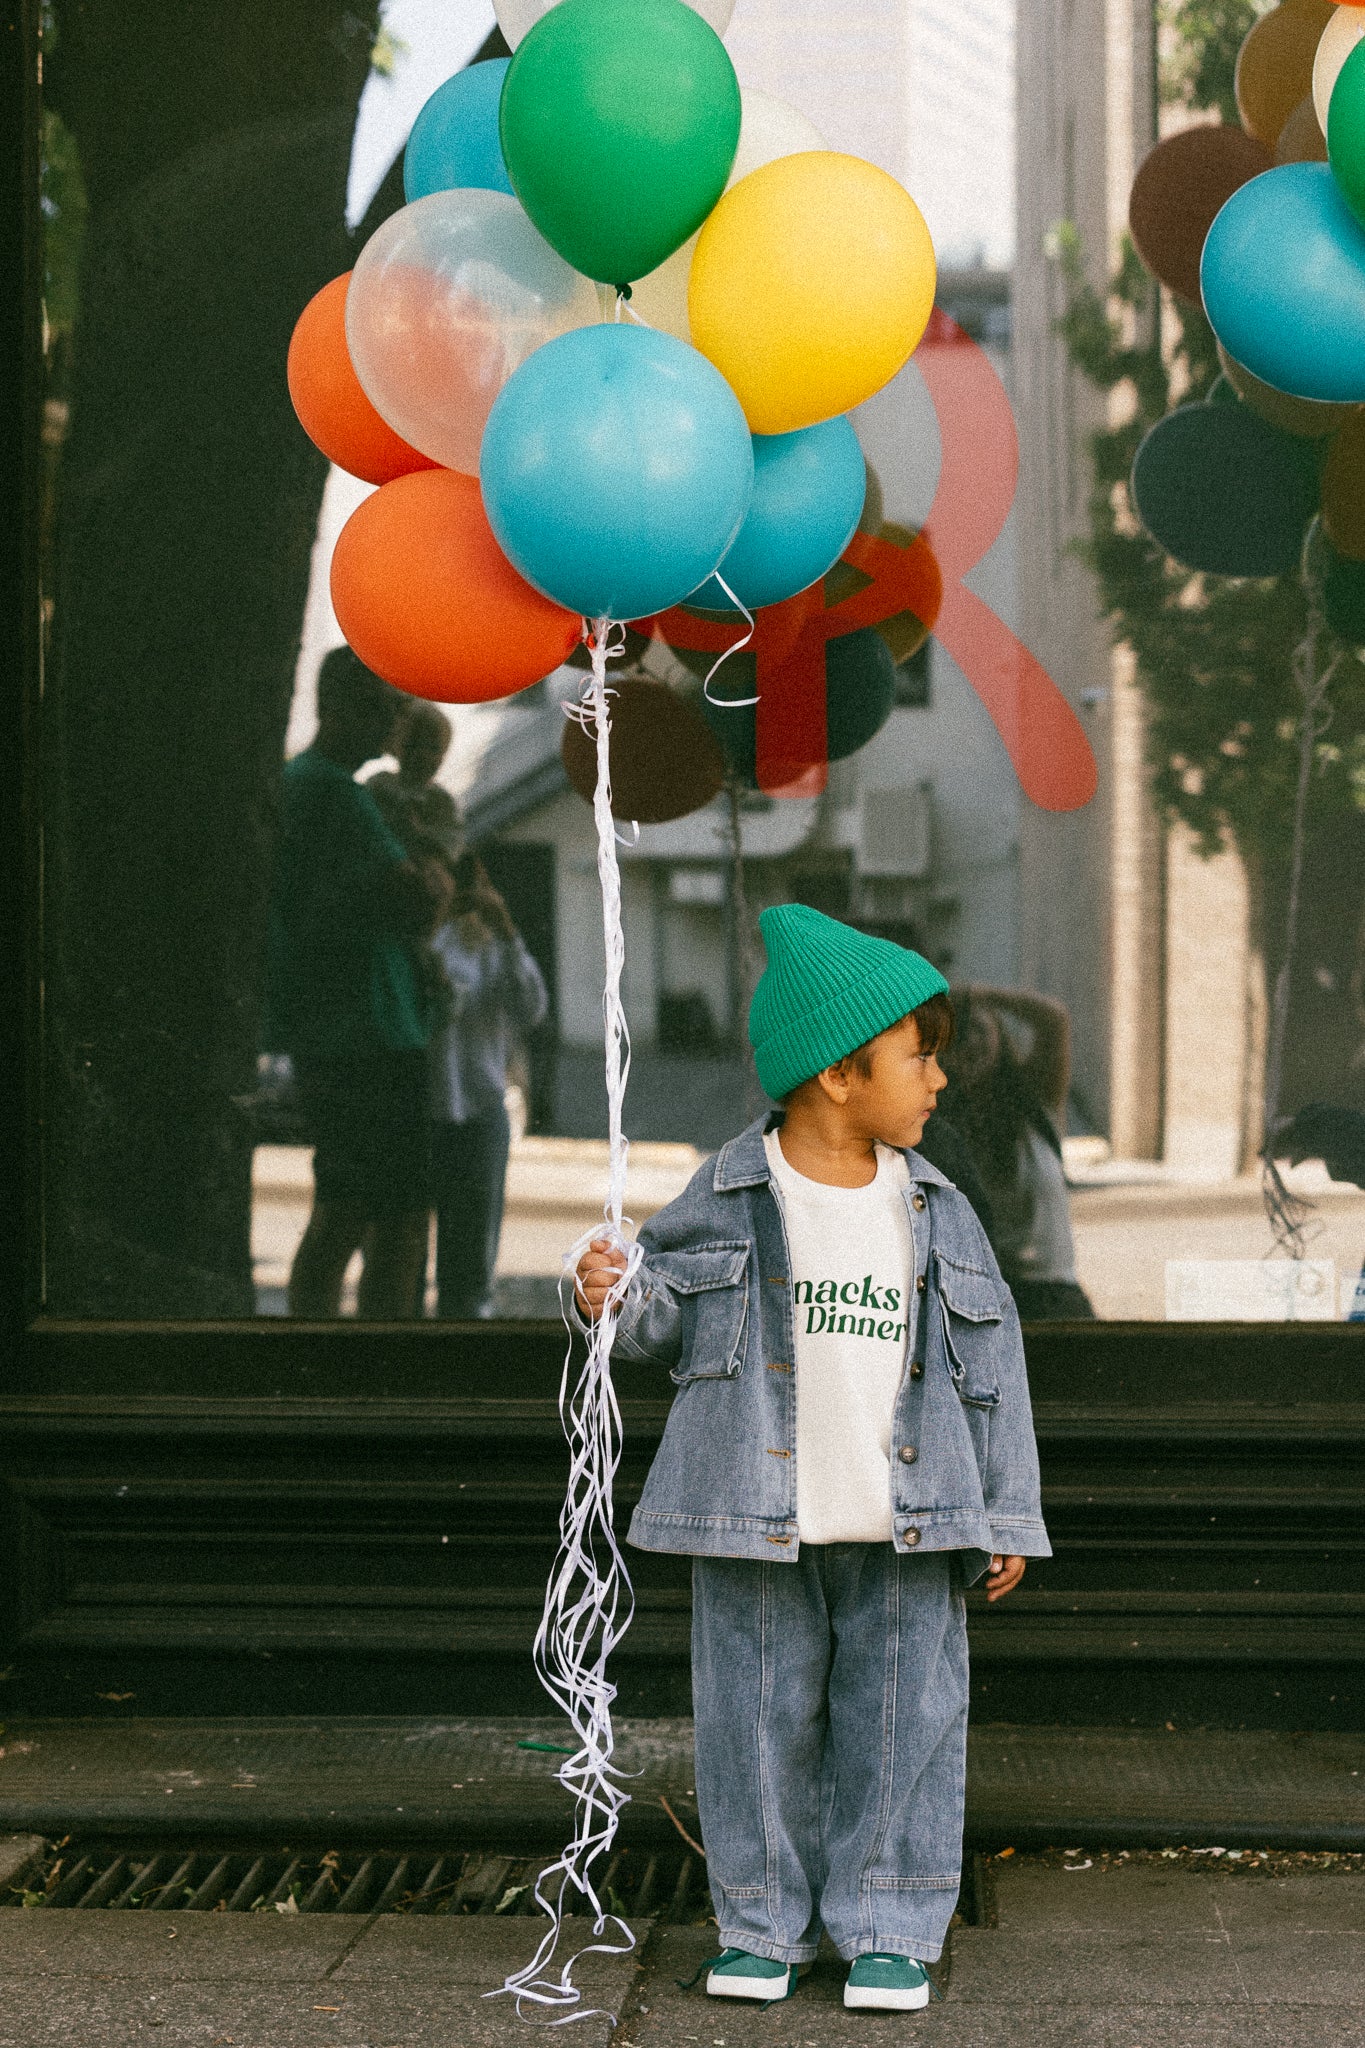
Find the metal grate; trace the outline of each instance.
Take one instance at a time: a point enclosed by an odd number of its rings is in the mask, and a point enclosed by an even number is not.
[[[209,1848],[64,1844],[40,1856],[0,1896],[0,1904],[18,1908],[293,1913],[516,1915],[539,1913],[533,1890],[540,1871],[555,1852],[534,1859],[486,1852],[290,1852],[221,1851]],[[712,1913],[702,1860],[683,1851],[635,1852],[626,1849],[613,1856],[598,1891],[605,1904],[631,1918],[651,1916],[670,1922],[704,1921]]]

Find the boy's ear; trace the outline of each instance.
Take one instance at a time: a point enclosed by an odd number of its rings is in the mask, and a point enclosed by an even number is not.
[[[816,1077],[821,1088],[830,1099],[841,1106],[847,1102],[851,1086],[849,1060],[845,1058],[820,1071]]]

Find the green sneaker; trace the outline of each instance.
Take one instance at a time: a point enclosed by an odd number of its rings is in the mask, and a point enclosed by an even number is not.
[[[798,1966],[750,1954],[740,1949],[731,1947],[724,1950],[711,1965],[705,1986],[709,1995],[767,2002],[789,1998],[795,1993],[799,1975]]]
[[[930,1996],[930,1982],[924,1965],[916,1960],[889,1954],[874,1953],[860,1956],[853,1961],[845,1987],[843,2002],[846,2008],[866,2008],[890,2010],[915,2010],[927,2006]]]

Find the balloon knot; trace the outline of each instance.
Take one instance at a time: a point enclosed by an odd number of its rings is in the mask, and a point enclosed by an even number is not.
[[[628,283],[616,284],[615,289],[618,296],[628,302],[632,299],[632,286]]]

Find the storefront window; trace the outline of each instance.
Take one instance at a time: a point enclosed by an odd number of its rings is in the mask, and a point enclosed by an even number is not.
[[[1158,290],[1125,241],[1130,183],[1157,134],[1233,115],[1229,56],[1205,9],[1132,0],[1100,10],[993,0],[842,10],[810,0],[740,0],[726,40],[743,86],[791,103],[833,147],[869,157],[909,186],[939,252],[938,308],[918,356],[853,417],[869,470],[862,534],[905,555],[926,525],[949,589],[935,635],[904,606],[845,637],[837,611],[881,572],[843,561],[826,580],[829,769],[777,790],[703,702],[707,633],[632,640],[625,671],[686,706],[703,755],[695,809],[622,835],[632,1157],[626,1209],[639,1225],[765,1105],[745,1043],[762,907],[795,900],[926,953],[951,980],[960,1016],[936,1157],[969,1173],[1027,1320],[1365,1318],[1365,679],[1352,644],[1324,632],[1313,659],[1336,665],[1316,712],[1293,955],[1286,959],[1300,707],[1293,662],[1310,624],[1298,572],[1240,580],[1175,574],[1141,533],[1124,481],[1145,426],[1218,372],[1202,317]],[[458,67],[505,53],[483,0],[392,0],[383,12],[311,0],[262,26],[256,14],[169,15],[163,36],[132,36],[110,0],[52,1],[45,23],[44,757],[46,1306],[63,1316],[555,1316],[561,1253],[600,1212],[605,1180],[601,920],[591,811],[565,766],[565,709],[585,680],[575,665],[506,700],[422,710],[348,761],[412,856],[445,863],[456,895],[410,979],[423,1014],[402,1086],[354,1057],[345,1090],[318,1093],[272,1005],[271,930],[282,892],[322,885],[282,837],[281,770],[314,744],[320,699],[355,683],[327,592],[336,537],[370,487],[327,465],[297,426],[284,376],[294,321],[402,201],[401,149],[425,97]],[[299,1253],[316,1199],[353,1211],[381,1190],[376,1217]],[[364,920],[339,843],[326,859],[339,935]],[[999,686],[1025,648],[1039,666],[1013,718]],[[716,689],[763,685],[759,658],[739,651]],[[315,1186],[317,1120],[326,1119],[337,1179]],[[316,1021],[350,1057],[340,1008],[323,992]]]

